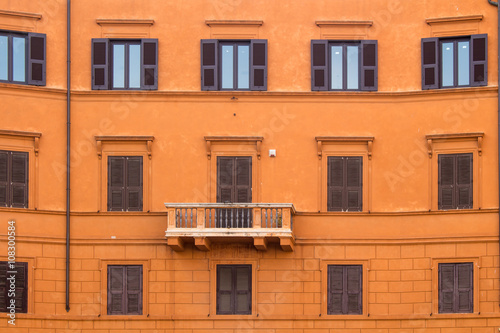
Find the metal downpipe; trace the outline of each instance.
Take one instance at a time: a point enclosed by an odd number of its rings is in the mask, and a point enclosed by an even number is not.
[[[68,313],[70,309],[69,300],[70,264],[70,153],[71,115],[71,95],[70,91],[71,77],[71,0],[67,0],[67,148],[67,171],[66,194],[66,310]]]

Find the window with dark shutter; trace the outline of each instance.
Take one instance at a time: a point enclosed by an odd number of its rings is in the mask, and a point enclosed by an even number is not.
[[[267,40],[235,41],[206,39],[208,40],[201,40],[201,89],[206,91],[213,90],[267,90]]]
[[[473,313],[473,263],[444,263],[438,265],[439,283],[439,313]]]
[[[217,277],[216,288],[217,292],[216,307],[216,313],[220,315],[244,315],[252,313],[252,269],[251,265],[217,265]]]
[[[37,33],[29,33],[28,36],[29,45],[28,62],[28,84],[43,86],[45,86],[46,80],[46,35]]]
[[[142,211],[143,201],[143,162],[142,157],[138,156],[125,157],[123,156],[108,156],[108,211]]]
[[[123,90],[156,90],[158,87],[158,39],[120,40],[98,39],[92,39],[92,90],[106,90],[110,89]]]
[[[7,207],[28,208],[28,153],[24,152],[0,151],[0,206]]]
[[[14,267],[12,267],[10,263],[5,261],[0,261],[0,312],[7,312],[11,311],[7,308],[11,303],[11,299],[14,299],[15,307],[15,311],[18,313],[27,313],[27,297],[28,287],[27,285],[28,275],[27,271],[28,267],[27,263],[19,262],[13,263]],[[7,279],[13,276],[15,277],[15,292],[9,292],[10,280]]]
[[[378,45],[376,40],[350,41],[311,40],[311,88],[313,91],[336,90],[351,90],[374,91],[378,89]]]
[[[328,314],[362,314],[362,265],[328,265],[327,288],[328,292],[327,307]]]
[[[456,87],[479,86],[487,85],[487,34],[460,37],[432,38],[424,38],[421,40],[422,76],[422,89],[452,88]]]
[[[447,154],[439,155],[438,160],[438,209],[442,210],[453,209],[469,209],[473,207],[473,157],[471,153],[468,154]]]
[[[107,299],[108,297],[107,311],[108,315],[142,315],[143,299],[143,284],[142,265],[126,265],[122,266],[118,265],[108,265],[108,278]]]
[[[327,209],[329,211],[362,211],[362,157],[347,157],[330,156],[328,159]]]

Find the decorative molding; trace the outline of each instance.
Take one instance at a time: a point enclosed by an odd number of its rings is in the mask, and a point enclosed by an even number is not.
[[[320,160],[322,159],[323,149],[323,143],[329,144],[333,143],[348,144],[365,143],[367,146],[368,159],[371,160],[372,156],[372,152],[374,137],[361,137],[363,136],[356,137],[352,137],[346,136],[348,137],[338,136],[317,136],[315,138],[317,142],[317,153]]]
[[[34,148],[35,156],[38,156],[39,150],[39,141],[42,134],[38,132],[15,131],[11,130],[0,130],[0,136],[17,137],[25,139],[31,139],[31,137],[34,141]]]
[[[343,39],[360,40],[368,38],[368,34],[369,28],[373,25],[373,21],[364,20],[362,21],[353,21],[349,20],[343,21],[332,21],[316,21],[315,23],[320,29],[320,33],[321,39]]]
[[[155,21],[151,19],[96,19],[96,23],[101,26],[112,25],[153,25]]]
[[[263,25],[263,21],[261,20],[206,20],[204,23],[210,27],[223,26],[255,26],[259,27]]]
[[[12,11],[0,10],[0,29],[11,30],[16,31],[35,32],[37,22],[42,18],[42,14],[22,12]]]
[[[252,144],[253,142],[256,146],[257,156],[259,160],[261,157],[261,144],[264,137],[258,136],[205,136],[204,138],[206,142],[207,156],[209,160],[211,159],[212,149],[212,144],[215,143],[230,143],[228,144],[235,143],[247,143]]]
[[[150,34],[150,27],[156,22],[152,19],[96,19],[96,23],[101,26],[101,36],[104,38],[148,38]]]
[[[205,24],[210,27],[210,35],[212,39],[255,39],[259,38],[259,28],[262,26],[263,22],[262,20],[206,20]]]
[[[102,157],[102,143],[105,142],[144,142],[147,147],[147,153],[150,160],[152,157],[152,143],[154,140],[154,136],[94,136],[97,144],[97,154],[100,160]]]
[[[434,134],[426,135],[427,146],[429,158],[432,158],[433,150],[433,143],[437,141],[454,141],[461,140],[459,141],[473,140],[477,141],[478,151],[480,157],[482,153],[482,145],[484,134],[483,132],[474,132],[472,133],[463,133],[441,134]]]
[[[475,15],[461,16],[453,17],[433,18],[429,18],[424,21],[429,25],[437,24],[456,23],[468,22],[472,22],[476,23],[481,21],[483,18],[483,14],[478,14],[480,15]]]
[[[471,15],[467,16],[448,17],[438,18],[429,18],[424,21],[430,26],[432,31],[431,36],[436,37],[444,37],[477,34],[479,33],[479,23],[483,20],[483,15]]]
[[[373,21],[316,21],[315,23],[319,28],[328,27],[348,26],[357,27],[370,27],[373,25]]]

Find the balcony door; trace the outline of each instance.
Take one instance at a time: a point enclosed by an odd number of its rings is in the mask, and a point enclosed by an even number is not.
[[[247,156],[229,157],[224,156],[217,159],[217,202],[222,203],[252,203],[252,158]],[[217,227],[242,227],[251,228],[252,222],[251,208],[232,208],[230,209],[221,209],[217,211]]]

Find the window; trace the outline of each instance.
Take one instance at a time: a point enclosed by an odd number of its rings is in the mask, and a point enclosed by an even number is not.
[[[353,90],[376,91],[378,78],[377,69],[377,41],[373,40],[351,41],[345,41],[311,40],[311,79],[313,91],[332,90]]]
[[[438,160],[438,209],[442,210],[451,209],[467,209],[473,207],[473,156],[470,152],[469,154],[447,154],[439,155]]]
[[[22,152],[4,151],[0,150],[0,206],[8,207],[28,208],[28,152]]]
[[[27,295],[28,291],[27,284],[27,270],[28,266],[27,263],[16,262],[13,268],[7,261],[0,261],[0,312],[9,312],[8,306],[9,307],[11,303],[11,299],[15,299],[15,311],[19,313],[27,313]],[[11,280],[7,279],[13,275],[15,276],[15,293],[9,292]]]
[[[143,288],[142,265],[108,265],[108,275],[107,298],[108,302],[107,307],[107,315],[142,315],[143,301]]]
[[[231,315],[236,314],[251,314],[252,304],[252,269],[251,265],[217,265],[217,287],[216,314],[227,314]]]
[[[202,90],[267,90],[267,40],[256,40],[247,41],[201,40],[201,72]]]
[[[443,263],[438,265],[439,275],[439,313],[473,313],[473,263]]]
[[[328,162],[327,207],[328,211],[362,211],[362,157],[348,157],[328,156]]]
[[[461,87],[474,86],[482,86],[487,85],[487,34],[476,35],[453,38],[423,38],[421,43],[422,45],[422,89],[431,89]]]
[[[124,156],[108,156],[108,211],[142,211],[143,205],[143,160],[142,156],[123,157]]]
[[[105,90],[109,89],[118,90],[157,90],[158,86],[158,39],[121,40],[99,39],[92,39],[92,90]]]
[[[28,33],[6,32],[0,32],[0,82],[36,85],[44,86],[46,79],[46,52],[45,48],[46,42],[46,34]]]
[[[362,265],[328,265],[328,287],[327,314],[362,314]]]

